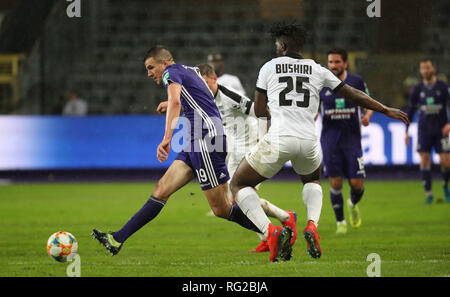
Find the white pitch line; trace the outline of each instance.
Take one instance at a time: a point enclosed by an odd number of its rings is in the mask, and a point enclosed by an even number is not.
[[[237,262],[173,262],[169,265],[177,266],[200,265],[198,266],[221,265],[260,265],[265,263],[258,262],[241,261]],[[436,259],[428,259],[426,260],[381,260],[381,264],[428,264],[450,263],[450,260]],[[370,262],[362,261],[347,260],[339,261],[328,261],[316,260],[318,261],[295,262],[295,264],[314,265],[346,264],[357,264],[366,265]],[[141,261],[135,262],[124,261],[116,263],[94,262],[82,262],[82,265],[97,265],[114,266],[121,265],[119,266],[134,265],[153,265],[158,262],[145,262]],[[50,263],[37,262],[10,262],[6,265],[54,265],[59,263],[55,263],[49,262]],[[288,264],[293,262],[279,262]]]

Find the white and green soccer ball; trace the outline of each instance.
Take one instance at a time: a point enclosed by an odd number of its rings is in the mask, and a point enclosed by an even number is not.
[[[63,231],[58,231],[50,236],[47,242],[47,254],[55,260],[59,262],[67,262],[71,261],[76,254],[78,248],[78,244],[76,239],[71,233]]]

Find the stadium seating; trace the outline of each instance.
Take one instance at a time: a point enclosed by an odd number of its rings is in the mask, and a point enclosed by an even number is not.
[[[263,6],[271,1],[246,0],[242,1],[233,0],[224,2],[219,5],[213,1],[198,0],[186,1],[177,0],[157,1],[131,0],[125,2],[116,0],[82,1],[82,17],[70,19],[65,14],[67,4],[63,1],[56,1],[46,23],[45,34],[29,54],[24,74],[21,93],[22,113],[50,113],[58,111],[57,105],[64,92],[70,89],[77,89],[89,103],[89,114],[149,113],[154,111],[159,101],[166,96],[163,88],[156,86],[146,78],[146,73],[142,63],[143,56],[150,46],[162,43],[171,49],[177,62],[194,65],[205,61],[208,54],[214,51],[222,52],[226,60],[226,72],[238,75],[241,79],[248,95],[252,96],[258,69],[273,53],[273,44],[267,33],[270,23],[284,15],[269,11],[272,6]],[[344,0],[340,1],[325,1],[327,5],[318,5],[317,1],[303,1],[297,17],[301,19],[312,33],[305,51],[316,58],[333,46],[344,46],[350,51],[369,51],[377,45],[378,40],[377,22],[368,18],[366,14],[367,2]],[[449,43],[449,35],[438,32],[449,32],[447,14],[438,12],[449,9],[449,4],[439,0],[433,8],[433,21],[427,30],[430,39],[423,43],[423,51],[442,56],[442,67],[450,68],[450,52],[443,46]],[[35,91],[41,87],[35,74],[40,72],[41,58],[45,64],[45,103],[40,97],[43,93]],[[370,72],[360,74],[377,78],[376,68],[368,67],[369,63],[360,69]],[[389,94],[398,92],[398,87],[393,86]],[[40,53],[41,45],[45,53]],[[381,83],[371,83],[378,87]]]

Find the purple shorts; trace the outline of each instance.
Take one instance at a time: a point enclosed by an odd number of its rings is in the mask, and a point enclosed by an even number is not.
[[[449,147],[449,143],[448,138],[444,138],[441,133],[437,133],[433,135],[428,135],[430,134],[423,133],[419,130],[418,136],[417,151],[420,152],[431,152],[432,148],[434,147],[436,153],[450,152]]]
[[[190,167],[191,167],[199,182],[202,190],[207,190],[218,186],[225,183],[229,180],[229,175],[225,160],[227,155],[226,146],[226,136],[217,136],[212,138],[197,139],[191,142],[189,146],[179,153],[176,159],[185,162]]]
[[[324,176],[329,177],[336,177],[341,176],[349,179],[358,178],[365,178],[365,172],[363,160],[363,156],[361,146],[345,147],[347,148],[334,147],[322,145],[323,157],[323,164]]]

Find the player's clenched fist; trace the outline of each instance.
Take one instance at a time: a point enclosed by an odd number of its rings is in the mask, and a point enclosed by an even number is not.
[[[158,114],[162,114],[166,113],[168,104],[168,101],[164,101],[162,102],[158,105],[158,106],[156,110]]]
[[[159,162],[163,162],[167,160],[170,150],[170,140],[163,139],[163,141],[158,145],[157,152],[157,158]]]

